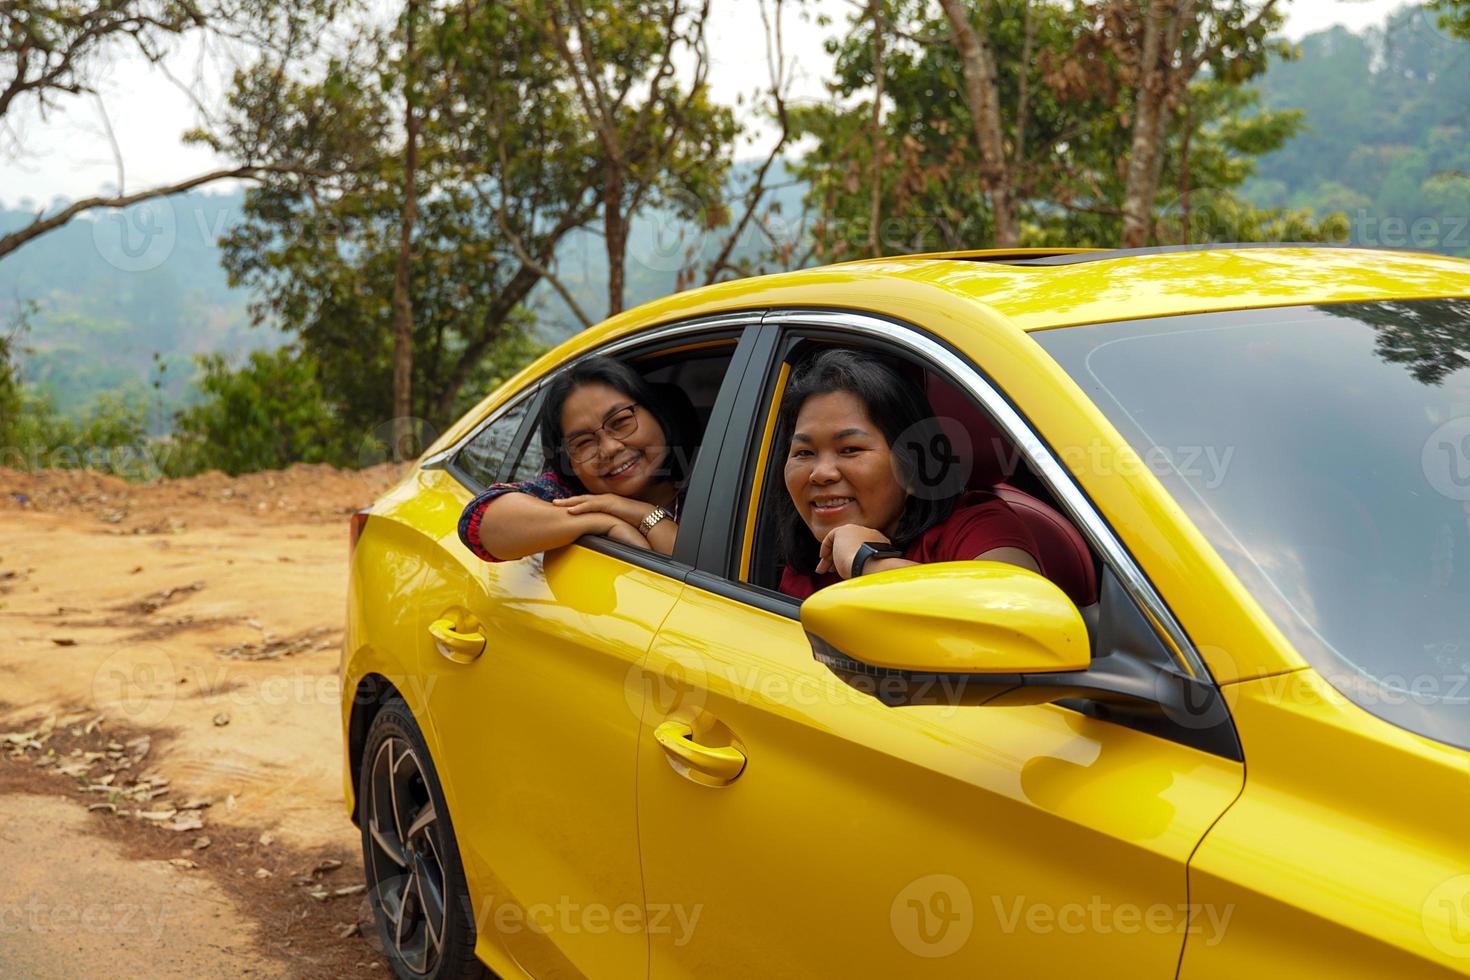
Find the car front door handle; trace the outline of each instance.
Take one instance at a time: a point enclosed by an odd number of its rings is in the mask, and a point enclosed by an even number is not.
[[[459,663],[470,663],[482,654],[488,642],[484,633],[478,631],[467,633],[458,631],[454,620],[447,618],[440,618],[429,624],[428,631],[434,640],[438,652],[449,660]]]
[[[721,783],[733,780],[743,771],[747,758],[743,752],[733,746],[707,746],[691,740],[692,730],[688,724],[670,719],[655,727],[654,736],[679,771],[693,770]]]

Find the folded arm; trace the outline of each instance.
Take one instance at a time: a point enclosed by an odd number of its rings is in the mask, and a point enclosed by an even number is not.
[[[588,534],[603,535],[626,544],[647,548],[649,543],[633,526],[613,515],[597,512],[575,514],[529,494],[512,492],[501,495],[485,504],[477,529],[481,546],[498,560],[512,560],[567,545]]]

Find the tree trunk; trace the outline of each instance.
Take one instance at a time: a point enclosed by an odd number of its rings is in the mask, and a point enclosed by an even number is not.
[[[884,160],[884,141],[882,127],[882,104],[885,82],[884,57],[884,24],[881,6],[882,0],[869,0],[869,13],[873,23],[872,57],[874,78],[874,90],[871,123],[872,133],[868,245],[871,256],[878,257],[882,254],[880,235],[881,213],[881,170]]]
[[[1180,244],[1190,244],[1192,236],[1191,221],[1191,171],[1190,148],[1193,126],[1192,106],[1186,99],[1183,116],[1180,161],[1179,188],[1181,223]]]
[[[965,98],[972,119],[977,147],[981,158],[981,174],[991,201],[995,231],[995,245],[999,247],[1016,247],[1020,239],[1017,203],[1010,182],[996,80],[996,64],[987,35],[970,21],[967,5],[963,0],[940,0],[950,26],[961,61],[965,87]]]
[[[1164,51],[1167,22],[1171,5],[1169,0],[1150,0],[1145,27],[1144,41],[1139,64],[1139,81],[1123,204],[1124,217],[1121,246],[1125,248],[1136,248],[1148,245],[1162,152],[1163,122],[1163,106],[1167,92],[1167,61],[1174,53]]]
[[[623,211],[624,181],[619,166],[609,161],[603,187],[603,203],[606,252],[608,261],[608,317],[622,312],[624,301],[624,288],[627,234],[627,217]]]
[[[396,463],[417,454],[409,452],[414,440],[412,403],[413,315],[410,291],[411,238],[417,217],[416,178],[419,123],[414,103],[415,87],[414,69],[416,20],[419,0],[409,0],[406,15],[406,39],[404,84],[406,137],[404,183],[404,200],[401,216],[399,249],[396,263],[392,303],[393,328],[394,332],[392,458]]]

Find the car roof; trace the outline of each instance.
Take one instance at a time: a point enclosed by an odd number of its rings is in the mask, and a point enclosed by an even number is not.
[[[928,282],[987,306],[1024,330],[1228,309],[1470,295],[1470,260],[1410,252],[1311,245],[1247,245],[1174,246],[1129,250],[993,250],[941,253],[859,261],[827,268]]]
[[[975,329],[984,331],[1003,323],[1029,331],[1084,324],[1226,310],[1361,301],[1470,296],[1470,260],[1410,252],[1334,246],[1246,244],[1166,247],[1130,250],[1060,248],[972,250],[869,259],[718,283],[666,296],[618,314],[573,336],[525,368],[436,441],[436,448],[459,436],[469,423],[507,395],[563,361],[607,341],[659,324],[717,314],[776,308],[852,308],[923,322],[925,313],[941,308],[961,314],[969,308],[989,314],[973,318]]]
[[[703,286],[646,303],[586,330],[575,339],[592,343],[670,319],[777,306],[858,307],[900,316],[911,303],[938,300],[981,305],[1023,330],[1223,310],[1393,299],[1470,296],[1470,260],[1414,252],[1309,244],[1239,244],[1108,250],[1067,248],[974,250],[866,259]],[[893,295],[893,310],[871,303],[871,297]]]

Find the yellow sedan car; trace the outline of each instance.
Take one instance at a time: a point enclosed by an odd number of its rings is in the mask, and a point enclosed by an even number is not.
[[[668,297],[584,331],[528,367],[447,431],[398,486],[355,519],[342,679],[346,802],[359,828],[382,949],[399,977],[898,977],[1417,977],[1470,972],[1470,261],[1343,248],[1209,246],[1124,252],[988,251],[880,259],[718,285]],[[947,437],[936,453],[1009,503],[1035,534],[1047,576],[982,560],[914,566],[849,579],[798,602],[781,593],[771,517],[786,447],[774,445],[775,412],[793,364],[826,344],[882,354],[920,378]],[[544,463],[534,429],[544,380],[589,353],[614,354],[651,381],[683,390],[701,430],[672,556],[597,538],[498,564],[475,558],[456,534],[461,510],[488,483],[535,477]]]

